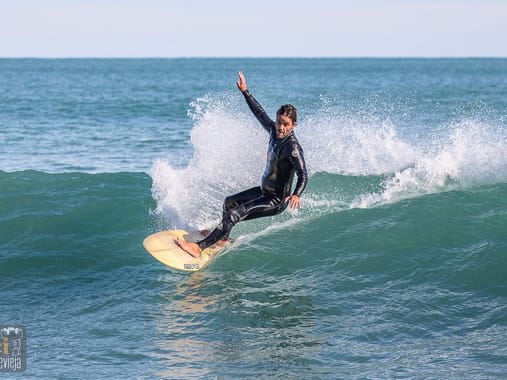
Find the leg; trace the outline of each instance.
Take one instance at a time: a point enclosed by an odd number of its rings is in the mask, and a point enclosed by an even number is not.
[[[228,210],[223,217],[219,226],[209,235],[204,239],[196,243],[191,243],[179,240],[177,242],[179,246],[191,255],[195,257],[199,257],[202,250],[227,237],[235,224],[242,220],[249,220],[261,217],[272,216],[281,212],[286,208],[286,204],[280,201],[278,198],[262,194],[259,196],[246,202],[236,202],[240,204]],[[230,198],[236,197],[242,201],[246,201],[246,194],[254,195],[253,188]],[[234,202],[224,202],[224,211],[226,204],[230,205]]]
[[[179,239],[176,242],[181,248],[194,257],[200,257],[200,253],[203,249],[216,243],[219,241],[228,239],[230,231],[235,223],[229,226],[227,222],[225,230],[223,220],[222,223],[204,239],[196,243],[189,242]],[[223,205],[223,212],[222,219],[224,220],[232,209],[261,196],[262,194],[260,187],[255,187],[225,198]]]
[[[261,217],[272,216],[282,212],[286,207],[285,203],[281,203],[278,199],[270,196],[260,195],[259,197],[241,204],[227,211],[222,219],[222,223],[207,237],[201,241],[197,243],[202,249],[214,244],[218,241],[227,237],[236,223],[243,220],[249,220]]]
[[[255,199],[261,196],[262,192],[260,187],[256,187],[249,189],[233,195],[226,197],[223,204],[223,216],[232,209],[240,205]]]
[[[225,198],[223,205],[223,209],[222,218],[224,218],[229,211],[243,204],[258,198],[262,195],[261,187],[254,187],[233,195]],[[227,240],[229,236],[228,232],[226,235],[222,237],[223,240]]]

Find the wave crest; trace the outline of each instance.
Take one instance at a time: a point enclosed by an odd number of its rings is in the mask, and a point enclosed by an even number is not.
[[[300,121],[296,129],[296,133],[304,149],[311,178],[305,197],[314,205],[343,204],[336,191],[329,191],[311,183],[316,173],[326,173],[355,177],[376,176],[383,179],[380,184],[376,182],[375,189],[359,193],[349,188],[354,197],[346,197],[348,207],[370,207],[378,204],[436,192],[485,184],[501,183],[507,181],[507,136],[505,128],[477,120],[467,119],[430,131],[415,126],[398,128],[390,120],[333,110],[325,105]],[[164,160],[156,160],[152,168],[153,192],[160,213],[169,217],[175,226],[205,227],[216,221],[220,214],[223,197],[245,188],[258,185],[264,164],[268,136],[244,107],[234,98],[206,96],[195,101],[189,114],[194,122],[191,138],[194,154],[187,166],[180,168]]]

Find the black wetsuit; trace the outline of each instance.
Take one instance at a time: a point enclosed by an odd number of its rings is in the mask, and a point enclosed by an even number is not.
[[[275,122],[268,116],[263,108],[247,89],[243,94],[250,109],[262,125],[270,135],[267,157],[267,164],[262,178],[261,185],[228,197],[224,200],[222,221],[219,225],[209,236],[197,244],[203,249],[223,239],[227,239],[233,226],[240,221],[275,215],[285,210],[288,204],[285,200],[290,194],[294,175],[297,174],[297,183],[293,195],[301,196],[307,184],[307,173],[302,149],[292,130],[285,138],[277,139]]]

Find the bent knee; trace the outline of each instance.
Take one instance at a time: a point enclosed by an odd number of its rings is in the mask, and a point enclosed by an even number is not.
[[[225,198],[223,204],[223,208],[224,212],[227,212],[232,209],[236,206],[236,203],[233,196],[229,196]]]
[[[240,206],[236,207],[229,210],[228,211],[224,217],[223,221],[224,223],[225,224],[229,226],[233,226],[237,223],[244,217],[245,211],[244,207]]]

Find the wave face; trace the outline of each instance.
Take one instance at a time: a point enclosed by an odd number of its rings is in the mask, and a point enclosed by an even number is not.
[[[77,374],[85,364],[94,366],[93,373],[99,376],[115,376],[117,366],[128,365],[130,373],[143,377],[150,363],[149,377],[213,377],[223,375],[245,377],[266,371],[283,377],[308,376],[332,378],[336,373],[376,377],[379,369],[388,376],[442,376],[452,378],[484,378],[501,376],[504,370],[506,288],[504,268],[507,264],[507,184],[487,184],[426,194],[364,207],[363,194],[383,194],[386,190],[386,176],[356,176],[321,173],[313,174],[306,207],[296,214],[285,213],[277,217],[242,223],[234,230],[237,244],[203,271],[190,276],[168,270],[149,256],[141,246],[142,238],[174,221],[158,213],[150,192],[150,178],[142,173],[81,174],[52,174],[30,171],[0,174],[1,188],[10,190],[2,193],[0,229],[2,311],[5,318],[27,326],[32,344],[47,348],[32,355],[30,373],[36,377],[54,368],[63,377]],[[83,341],[91,352],[80,353]],[[196,356],[205,349],[206,357]]]

